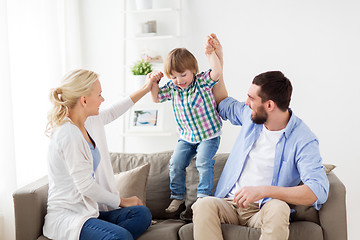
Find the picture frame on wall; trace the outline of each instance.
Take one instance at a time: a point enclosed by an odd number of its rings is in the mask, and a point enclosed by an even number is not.
[[[162,104],[137,104],[130,109],[129,114],[127,128],[127,132],[131,133],[132,132],[159,132],[163,131],[164,127],[163,128],[164,110]]]

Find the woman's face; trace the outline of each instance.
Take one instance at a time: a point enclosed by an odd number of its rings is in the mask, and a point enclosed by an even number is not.
[[[104,99],[101,94],[102,92],[101,86],[99,80],[98,80],[93,84],[93,88],[89,96],[86,97],[86,105],[88,113],[88,116],[98,115],[99,113],[99,108]]]
[[[182,73],[179,73],[175,71],[172,72],[170,76],[172,81],[174,84],[182,89],[186,89],[192,82],[194,77],[194,75],[190,70],[186,70]]]

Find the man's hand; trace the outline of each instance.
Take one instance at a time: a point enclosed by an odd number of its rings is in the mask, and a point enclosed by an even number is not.
[[[237,193],[236,191],[235,196],[233,202],[237,204],[240,208],[247,208],[249,204],[257,201],[263,198],[266,190],[266,186],[248,186],[241,188]]]
[[[204,46],[205,50],[205,54],[208,55],[212,54],[215,50],[211,43],[213,39],[209,36],[207,36],[207,39]]]
[[[219,40],[216,35],[217,34],[211,33],[209,37],[208,35],[208,41],[211,46],[212,46],[215,51],[215,52],[220,60],[222,67],[223,65],[223,49],[221,44]]]
[[[143,205],[142,201],[137,197],[135,196],[127,198],[120,198],[120,207],[127,207],[134,206]]]

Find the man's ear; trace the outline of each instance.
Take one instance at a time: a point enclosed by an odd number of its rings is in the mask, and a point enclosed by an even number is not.
[[[266,107],[268,111],[273,111],[276,107],[276,103],[274,101],[270,100],[268,100],[266,104]]]

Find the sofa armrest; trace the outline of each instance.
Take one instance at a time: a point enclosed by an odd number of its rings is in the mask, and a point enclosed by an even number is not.
[[[46,176],[17,190],[13,194],[14,207],[15,215],[15,219],[16,239],[19,240],[36,239],[42,235],[42,229],[46,212],[47,205],[48,187],[48,180],[47,176]]]
[[[324,240],[332,240],[347,239],[347,230],[346,207],[346,189],[344,185],[338,177],[331,171],[328,175],[330,186],[328,198],[326,202],[319,211],[319,217],[320,223],[322,227],[324,236]]]

